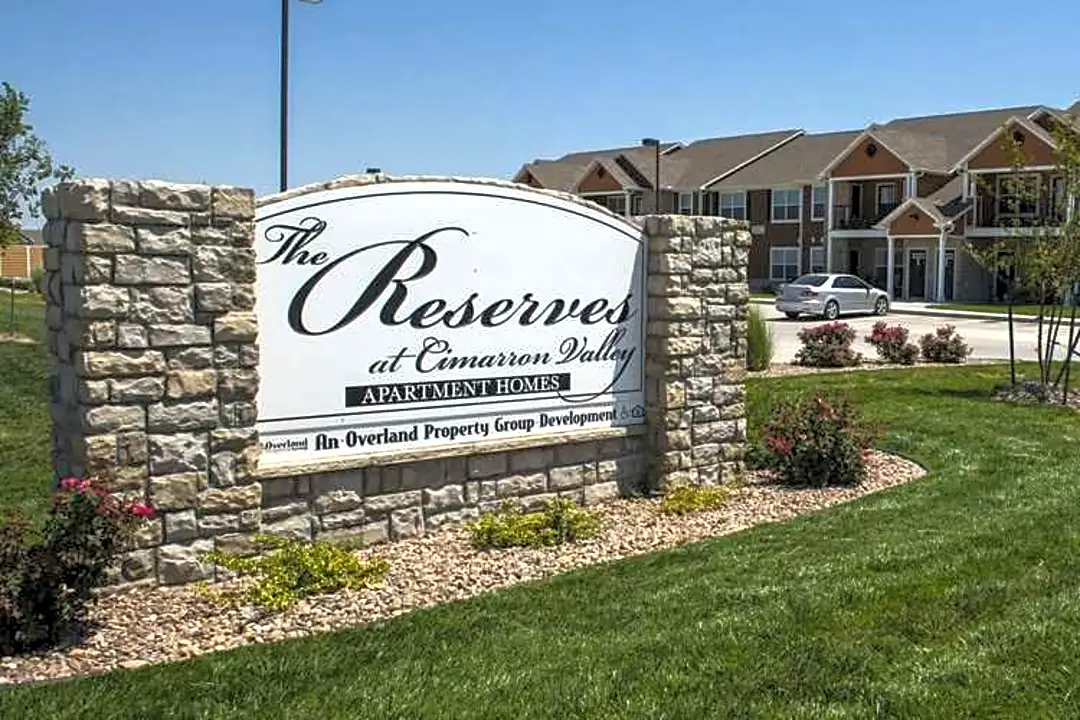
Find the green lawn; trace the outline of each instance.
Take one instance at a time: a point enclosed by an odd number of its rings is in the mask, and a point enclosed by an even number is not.
[[[0,332],[14,332],[40,341],[34,344],[0,342],[0,511],[9,508],[18,508],[34,515],[44,510],[52,476],[50,456],[51,449],[50,426],[46,390],[48,351],[42,343],[45,329],[43,304],[37,296],[16,295],[13,314],[10,291],[0,291]]]
[[[882,445],[928,464],[928,478],[837,508],[688,547],[597,567],[361,628],[270,646],[251,647],[176,664],[0,693],[0,717],[25,718],[516,718],[847,718],[1074,717],[1080,692],[1080,494],[1080,417],[1069,411],[991,405],[986,393],[1006,375],[1003,367],[978,366],[751,381],[749,410],[753,427],[783,393],[817,386],[849,390],[866,411],[889,429]]]
[[[958,303],[949,303],[945,304],[932,304],[927,307],[933,309],[1006,315],[1008,311],[1008,305],[999,303],[974,303],[970,304]],[[1014,315],[1035,316],[1039,315],[1039,305],[1014,305],[1013,309]]]

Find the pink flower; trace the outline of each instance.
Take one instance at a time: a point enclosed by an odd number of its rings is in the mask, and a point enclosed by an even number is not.
[[[88,480],[72,477],[67,477],[62,480],[60,484],[60,490],[68,492],[75,492],[82,493],[87,491],[90,487],[90,481]]]
[[[142,518],[149,518],[153,516],[155,512],[153,508],[145,504],[136,502],[129,507],[129,511],[136,516]]]
[[[790,453],[794,446],[793,440],[789,438],[779,437],[773,437],[768,439],[768,443],[773,451],[774,452],[781,455],[786,455]]]

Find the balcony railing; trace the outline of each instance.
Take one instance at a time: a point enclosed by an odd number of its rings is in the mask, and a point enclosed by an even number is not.
[[[899,203],[890,203],[878,206],[876,213],[866,214],[861,209],[848,205],[834,205],[834,229],[841,230],[863,230],[870,229],[899,205]]]

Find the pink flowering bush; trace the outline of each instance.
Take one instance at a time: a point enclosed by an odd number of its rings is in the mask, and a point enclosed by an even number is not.
[[[829,368],[851,367],[861,364],[862,357],[851,346],[857,335],[856,330],[846,323],[838,322],[831,322],[806,328],[798,332],[798,338],[802,344],[795,357],[795,363],[802,366]]]
[[[765,428],[764,437],[765,451],[771,456],[768,465],[777,471],[779,481],[785,485],[821,487],[859,485],[866,477],[865,457],[874,437],[874,431],[846,400],[818,392],[809,397],[798,396],[779,403]]]
[[[900,325],[888,326],[883,320],[874,324],[871,334],[865,337],[865,341],[874,347],[880,358],[886,362],[905,365],[914,365],[919,355],[919,348],[912,343],[908,342],[909,333],[908,329]]]
[[[93,589],[101,584],[109,567],[127,547],[139,525],[155,514],[152,508],[139,502],[123,500],[95,480],[66,478],[53,495],[46,520],[38,526],[16,512],[10,512],[0,526],[0,655],[29,651],[58,643],[85,619],[87,606]]]

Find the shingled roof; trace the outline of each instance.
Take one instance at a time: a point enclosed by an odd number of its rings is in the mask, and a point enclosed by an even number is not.
[[[838,132],[803,134],[754,162],[726,176],[721,180],[707,186],[709,190],[721,190],[729,188],[760,188],[799,184],[811,184],[829,161],[846,148],[862,131],[850,130]]]
[[[794,140],[805,133],[800,129],[783,130],[728,137],[713,138],[696,141],[686,146],[668,161],[672,168],[671,182],[667,186],[683,189],[700,188],[729,174]]]

